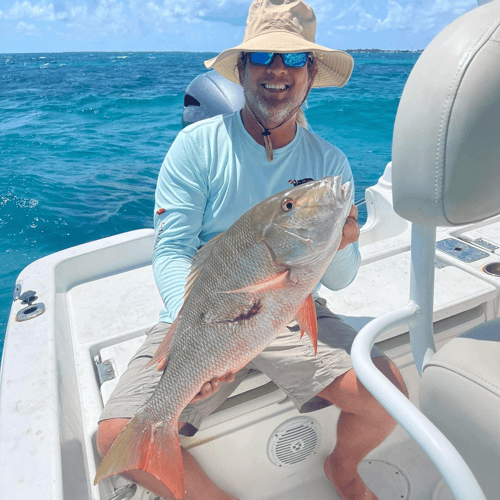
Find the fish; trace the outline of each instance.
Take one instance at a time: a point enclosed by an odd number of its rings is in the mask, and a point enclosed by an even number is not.
[[[341,184],[341,176],[329,176],[289,188],[258,203],[243,214],[224,232],[216,236],[200,249],[195,256],[186,281],[183,306],[150,363],[164,372],[151,398],[139,408],[100,463],[95,477],[94,484],[109,476],[137,469],[144,470],[162,482],[178,500],[182,499],[185,493],[184,471],[178,429],[178,421],[182,411],[207,381],[237,372],[264,350],[287,324],[296,319],[300,327],[302,337],[306,332],[316,354],[317,344],[317,325],[312,293],[340,245],[343,227],[352,205],[352,182]]]

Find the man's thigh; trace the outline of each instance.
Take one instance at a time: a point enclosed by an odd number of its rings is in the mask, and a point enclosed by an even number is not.
[[[317,299],[315,303],[318,327],[317,355],[315,353],[311,342],[307,335],[300,337],[300,326],[294,321],[259,355],[250,363],[249,367],[262,371],[287,394],[301,412],[312,411],[331,404],[317,396],[321,391],[339,377],[347,372],[352,368],[351,353],[351,347],[357,332],[337,315],[328,309],[324,299]],[[372,357],[385,356],[375,347],[372,352]]]
[[[264,373],[285,391],[300,411],[310,411],[330,405],[323,399],[316,396],[320,392],[337,378],[352,368],[350,353],[353,340],[357,332],[327,308],[323,299],[318,299],[315,303],[318,321],[318,348],[316,356],[308,336],[300,337],[300,328],[296,322],[291,322],[269,346],[248,365],[237,373],[233,382],[221,384],[219,391],[211,397],[188,405],[181,414],[180,421],[189,424],[183,433],[188,435],[196,432],[204,418],[209,415],[226,400],[242,381],[250,369],[256,369]],[[154,366],[146,368],[170,327],[169,323],[158,323],[147,332],[147,337],[143,345],[132,358],[126,371],[122,376],[101,414],[100,421],[112,418],[131,418],[140,406],[146,402],[153,393],[162,375]],[[384,355],[375,348],[371,357]]]
[[[100,416],[99,421],[115,418],[131,418],[142,404],[152,395],[161,377],[163,372],[156,370],[156,366],[145,367],[150,361],[164,338],[170,327],[170,323],[158,323],[146,331],[147,336],[143,344],[133,356],[106,404]]]
[[[170,323],[159,323],[146,331],[147,337],[143,344],[132,358],[126,370],[123,374],[100,415],[99,422],[110,419],[130,419],[141,406],[152,396],[161,377],[164,372],[156,370],[156,366],[146,367],[166,335],[170,327]],[[186,424],[181,433],[185,435],[190,435],[194,434],[205,417],[209,415],[226,400],[242,381],[250,369],[245,367],[235,374],[235,380],[230,383],[222,383],[217,393],[210,397],[193,404],[187,405],[178,420]]]

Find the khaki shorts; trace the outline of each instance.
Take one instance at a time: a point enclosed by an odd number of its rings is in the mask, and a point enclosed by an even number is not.
[[[188,423],[180,433],[192,436],[200,426],[204,418],[209,415],[230,396],[252,368],[265,374],[288,395],[300,412],[310,412],[327,406],[331,403],[316,395],[337,378],[352,368],[350,353],[356,331],[326,307],[326,301],[320,298],[315,301],[318,326],[318,347],[316,356],[307,335],[300,339],[300,328],[295,321],[288,325],[270,345],[250,363],[237,373],[233,382],[221,384],[219,391],[209,398],[187,406],[181,414],[180,421]],[[131,360],[101,414],[99,421],[114,418],[131,418],[137,410],[153,393],[162,375],[155,367],[142,369],[150,360],[170,327],[169,323],[159,323],[146,331],[147,339]],[[377,348],[373,348],[371,357],[385,356]]]

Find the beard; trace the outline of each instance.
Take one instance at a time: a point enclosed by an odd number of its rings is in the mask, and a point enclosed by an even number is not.
[[[272,104],[246,87],[244,87],[244,96],[247,104],[264,126],[278,126],[284,123],[296,113],[305,99],[305,91],[303,96],[278,101],[277,100]]]

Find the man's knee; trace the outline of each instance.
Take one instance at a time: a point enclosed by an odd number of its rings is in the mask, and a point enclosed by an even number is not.
[[[344,411],[351,413],[359,413],[368,414],[371,412],[377,414],[383,409],[372,395],[363,385],[357,377],[355,373],[354,369],[350,369],[321,391],[319,395]],[[378,357],[373,359],[374,365],[408,398],[408,392],[405,384],[400,372],[390,359],[385,357]]]
[[[376,367],[407,397],[409,397],[409,393],[401,373],[398,369],[390,359],[386,357],[379,357],[372,359]]]
[[[97,448],[101,457],[105,456],[112,445],[118,436],[123,430],[129,421],[131,419],[125,418],[115,418],[101,421],[98,426],[97,437]]]

